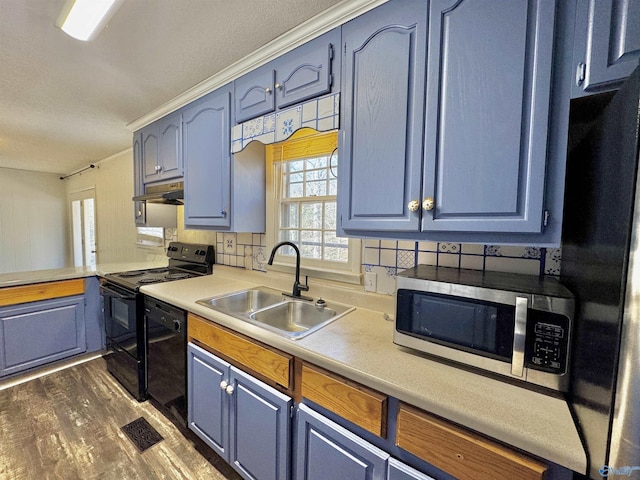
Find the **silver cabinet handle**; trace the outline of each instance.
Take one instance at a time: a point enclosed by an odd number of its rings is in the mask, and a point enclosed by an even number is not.
[[[224,218],[227,214],[227,210],[226,209],[222,209],[220,213]]]
[[[228,395],[232,395],[234,391],[234,389],[233,385],[228,385],[225,390],[225,391]]]
[[[272,93],[272,91],[270,87],[265,87],[265,92],[268,94]]]
[[[283,86],[279,83],[276,83],[275,86],[276,89],[281,90],[282,90]]]
[[[222,390],[226,390],[229,385],[227,381],[223,380],[220,384],[221,391]]]
[[[526,339],[527,319],[528,299],[525,297],[516,297],[514,335],[511,374],[518,377],[522,377],[524,373],[524,363]]]

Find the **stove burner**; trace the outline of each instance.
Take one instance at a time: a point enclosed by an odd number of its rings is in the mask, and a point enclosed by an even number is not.
[[[163,277],[167,280],[177,280],[181,279],[190,278],[192,275],[188,273],[175,272],[173,273],[169,273]]]
[[[143,275],[146,272],[144,271],[131,271],[127,272],[123,272],[118,274],[117,275],[124,278],[130,277],[134,277]]]
[[[154,277],[149,277],[147,278],[142,278],[138,280],[138,284],[146,284],[157,283],[162,281],[162,278]]]

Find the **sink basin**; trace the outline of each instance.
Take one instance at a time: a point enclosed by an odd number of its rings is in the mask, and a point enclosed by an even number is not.
[[[283,295],[280,291],[266,287],[258,287],[256,288],[217,297],[200,300],[197,303],[229,315],[241,320],[271,331],[292,339],[302,338],[346,314],[352,311],[354,307],[332,303],[327,303],[320,305],[310,301],[298,300]]]
[[[198,304],[204,305],[233,315],[234,314],[248,315],[254,312],[284,301],[284,297],[280,291],[262,286],[257,288],[243,291],[227,295],[197,301]]]

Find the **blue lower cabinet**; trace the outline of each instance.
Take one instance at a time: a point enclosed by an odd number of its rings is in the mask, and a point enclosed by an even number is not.
[[[386,476],[387,462],[389,458],[389,454],[372,445],[356,435],[302,404],[298,408],[296,426],[294,480],[317,480],[338,479],[361,480],[384,480]]]
[[[432,477],[418,471],[399,461],[394,458],[390,458],[388,466],[388,475],[387,480],[434,480]]]
[[[190,343],[188,347],[188,426],[193,431],[211,448],[228,461],[229,457],[227,447],[229,443],[228,431],[229,413],[229,404],[226,392],[220,386],[223,381],[228,378],[229,364],[206,351]]]
[[[261,480],[289,480],[291,415],[292,399],[258,380],[231,366],[226,362],[194,344],[188,343],[188,424],[191,429],[230,464],[243,478]]]
[[[46,300],[13,306],[0,308],[0,377],[49,363],[87,351],[84,296],[79,295],[50,300]]]

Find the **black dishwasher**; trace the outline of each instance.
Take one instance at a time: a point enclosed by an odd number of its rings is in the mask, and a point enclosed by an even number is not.
[[[147,394],[154,404],[172,421],[182,426],[187,426],[186,373],[186,312],[176,307],[150,297],[145,296],[144,303],[144,309],[147,334]]]

